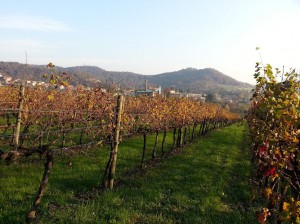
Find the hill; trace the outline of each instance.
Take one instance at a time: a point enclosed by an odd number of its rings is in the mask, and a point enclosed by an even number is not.
[[[215,89],[221,90],[238,89],[248,89],[253,87],[249,84],[240,82],[216,70],[211,68],[199,69],[192,68],[183,69],[178,71],[165,73],[157,75],[150,76],[149,81],[154,84],[163,86],[164,87],[172,87],[176,89],[181,89],[185,91],[197,92],[201,91],[202,92],[209,92]]]
[[[50,72],[46,65],[27,65],[15,62],[0,62],[0,74],[10,76],[14,79],[29,80],[42,81],[46,81],[43,77],[44,74],[49,74]],[[75,85],[80,85],[78,84],[86,85],[90,85],[97,81],[97,79],[87,73],[81,73],[75,72],[69,75],[71,76],[70,84]],[[59,73],[63,73],[64,72],[69,73],[68,69],[64,68],[57,66],[59,67],[55,67],[55,71]]]
[[[170,88],[179,89],[185,92],[206,93],[218,91],[234,91],[242,89],[249,89],[253,87],[249,84],[240,82],[212,68],[200,69],[188,68],[177,71],[154,75],[143,75],[130,72],[125,72],[107,71],[95,66],[78,66],[74,67],[55,67],[56,72],[62,73],[65,72],[71,77],[70,84],[74,85],[83,84],[81,85],[91,86],[98,85],[101,83],[114,83],[123,88],[132,88],[136,89],[143,88],[146,79],[150,85],[159,86],[163,88]],[[3,75],[8,75],[15,79],[33,80],[40,81],[44,81],[43,75],[50,73],[46,65],[27,65],[15,62],[0,62],[0,73]]]

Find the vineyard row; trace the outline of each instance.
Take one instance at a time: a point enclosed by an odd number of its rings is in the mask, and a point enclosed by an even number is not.
[[[199,130],[198,135],[202,135],[212,129],[228,125],[236,121],[238,117],[217,105],[186,99],[155,97],[141,97],[135,98],[129,97],[125,100],[123,96],[104,93],[97,89],[90,91],[85,90],[69,91],[60,91],[34,88],[0,87],[0,137],[1,157],[9,163],[21,157],[27,157],[37,154],[46,156],[45,169],[38,193],[29,216],[35,213],[46,187],[53,163],[53,156],[57,153],[67,153],[67,149],[80,149],[84,146],[106,144],[110,145],[111,150],[102,182],[103,187],[109,189],[113,188],[116,169],[118,146],[123,137],[141,133],[144,137],[144,146],[142,150],[141,168],[143,168],[146,145],[147,133],[156,133],[152,156],[154,160],[157,155],[157,141],[159,132],[163,133],[162,148],[162,153],[165,153],[164,144],[166,134],[171,131],[173,135],[173,142],[171,151],[182,147],[196,137],[196,130]]]
[[[300,113],[299,108],[300,90],[299,75],[293,70],[285,74],[278,80],[281,75],[278,69],[275,73],[270,65],[263,67],[257,63],[255,77],[257,81],[256,88],[253,95],[253,105],[247,117],[250,132],[253,144],[253,163],[256,169],[255,184],[255,196],[262,195],[265,202],[261,212],[257,214],[258,220],[262,223],[300,223],[300,157],[299,153],[300,145],[299,141],[300,137]]]

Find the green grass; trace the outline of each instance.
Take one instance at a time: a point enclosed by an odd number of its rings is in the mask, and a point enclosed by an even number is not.
[[[204,137],[199,138],[193,143],[185,147],[180,154],[175,154],[166,159],[161,159],[153,165],[149,163],[146,171],[138,172],[138,168],[140,163],[143,140],[141,136],[136,136],[126,140],[120,145],[118,157],[117,172],[117,187],[112,191],[103,192],[98,190],[109,153],[108,147],[94,149],[71,156],[63,155],[56,158],[53,169],[46,192],[39,207],[39,216],[35,223],[257,223],[255,219],[254,210],[249,204],[250,191],[249,180],[251,168],[249,160],[248,147],[243,126],[237,125],[232,126],[211,132]],[[0,223],[23,223],[34,199],[43,171],[43,161],[33,160],[9,166],[0,165]],[[150,161],[154,138],[152,134],[147,140],[147,160]],[[170,132],[167,137],[167,149],[171,148],[172,135]],[[66,166],[66,162],[72,162],[72,168]]]

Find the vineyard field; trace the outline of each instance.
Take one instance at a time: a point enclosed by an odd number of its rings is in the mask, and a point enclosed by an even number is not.
[[[36,221],[40,223],[174,223],[178,222],[187,223],[256,223],[255,219],[254,210],[249,204],[250,196],[250,187],[248,182],[251,170],[249,150],[243,126],[235,124],[229,127],[212,131],[184,148],[177,151],[166,160],[158,158],[155,163],[151,162],[151,155],[155,134],[148,135],[146,162],[147,170],[139,171],[139,165],[143,140],[142,136],[135,136],[124,140],[120,147],[118,157],[118,178],[117,187],[112,191],[103,192],[98,189],[103,171],[98,168],[104,166],[110,150],[105,146],[68,157],[67,155],[56,158],[48,188],[39,209],[39,217]],[[22,223],[35,195],[36,186],[40,181],[41,173],[37,172],[43,165],[43,161],[31,157],[34,161],[26,161],[21,164],[13,164],[9,166],[1,166],[0,202],[1,219],[0,223]],[[166,150],[170,150],[172,143],[172,133],[168,132],[166,140]],[[161,143],[161,133],[158,141]]]
[[[143,135],[143,145],[140,158],[140,169],[144,171],[148,151],[147,146],[147,136],[155,132],[155,139],[151,152],[152,162],[158,158],[158,145],[161,144],[161,155],[165,157],[168,144],[166,140],[168,131],[172,133],[172,145],[169,150],[173,153],[176,149],[180,149],[190,143],[197,137],[202,136],[211,130],[229,125],[237,121],[239,117],[218,105],[182,98],[167,98],[159,96],[153,98],[145,96],[139,97],[127,97],[125,102],[125,97],[119,94],[107,93],[96,88],[91,90],[79,89],[72,91],[60,91],[55,85],[50,88],[32,88],[25,85],[9,86],[0,88],[1,108],[0,112],[1,122],[0,127],[1,131],[0,138],[0,159],[6,161],[6,166],[18,162],[25,164],[36,158],[45,158],[44,170],[35,199],[30,210],[27,215],[28,220],[32,221],[38,218],[38,207],[46,190],[55,160],[61,156],[66,156],[70,159],[78,153],[86,153],[91,146],[109,145],[109,153],[106,157],[106,164],[101,180],[101,189],[112,190],[116,181],[119,181],[116,170],[117,164],[118,145],[122,142],[122,139],[135,135]],[[159,133],[163,133],[162,142],[158,143]],[[72,162],[66,162],[66,167],[73,167]]]

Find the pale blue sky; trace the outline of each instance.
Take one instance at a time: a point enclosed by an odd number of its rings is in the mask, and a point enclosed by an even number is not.
[[[255,62],[260,60],[256,47],[261,47],[261,52],[264,63],[269,63],[276,67],[289,67],[300,68],[300,0],[294,0],[150,0],[96,1],[88,0],[84,1],[58,0],[45,1],[41,0],[12,1],[0,0],[0,61],[14,61],[25,63],[25,50],[28,56],[28,64],[46,64],[50,61],[59,66],[94,65],[107,70],[122,71],[130,71],[143,74],[156,74],[191,67],[200,69],[209,67],[214,68],[240,81],[254,83],[253,75]]]

